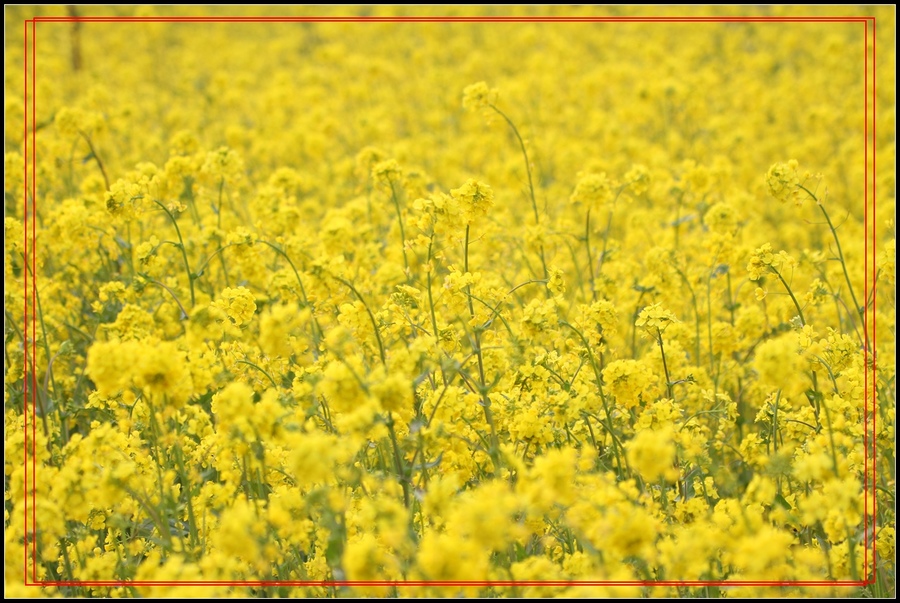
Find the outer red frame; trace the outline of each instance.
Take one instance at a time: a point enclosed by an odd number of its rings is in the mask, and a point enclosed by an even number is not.
[[[875,49],[875,17],[501,17],[108,17],[80,17],[48,16],[25,20],[24,98],[25,104],[24,144],[25,169],[24,252],[32,270],[24,270],[24,321],[26,340],[29,334],[31,347],[24,345],[25,468],[25,543],[24,582],[26,586],[95,586],[99,587],[140,586],[292,586],[296,587],[365,586],[397,587],[402,586],[580,586],[865,586],[873,584],[877,577],[875,538],[875,426],[876,416],[874,404],[876,367],[875,344],[875,288],[876,272],[874,252],[875,238]],[[36,272],[34,248],[36,195],[32,195],[29,211],[29,157],[31,191],[36,191],[35,131],[31,130],[31,143],[29,156],[29,91],[32,124],[35,118],[36,42],[36,23],[76,22],[82,22],[337,22],[410,23],[433,22],[498,22],[629,23],[806,22],[863,23],[865,28],[865,117],[864,128],[866,181],[864,185],[865,272],[872,277],[871,293],[868,278],[865,282],[865,309],[864,328],[868,333],[871,324],[871,377],[866,364],[864,429],[865,473],[864,485],[865,501],[864,522],[865,554],[863,567],[872,567],[871,578],[857,581],[498,581],[116,581],[37,581],[36,548],[35,481],[36,374],[34,368],[36,349],[36,324],[33,313],[36,303]],[[869,535],[869,510],[872,510],[872,539]],[[871,185],[872,215],[869,220],[869,193]],[[870,145],[872,161],[871,174],[868,169]],[[29,576],[29,544],[32,562]],[[872,301],[871,314],[868,307],[870,292]],[[871,25],[871,66],[869,46]],[[871,260],[869,242],[870,234],[872,239]],[[29,248],[29,224],[32,244]],[[32,276],[29,294],[29,272]],[[28,491],[31,485],[30,508]],[[872,475],[870,484],[870,457]]]

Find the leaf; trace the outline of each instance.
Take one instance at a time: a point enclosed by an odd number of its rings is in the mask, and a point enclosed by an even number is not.
[[[786,500],[782,494],[778,493],[775,497],[774,502],[778,504],[787,510],[791,510],[792,508],[789,502]]]

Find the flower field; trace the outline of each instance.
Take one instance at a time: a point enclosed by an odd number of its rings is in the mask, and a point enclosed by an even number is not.
[[[259,597],[584,596],[588,597],[891,596],[895,593],[895,14],[892,8],[720,7],[707,10],[609,7],[445,8],[432,13],[418,7],[213,8],[6,7],[5,152],[5,584],[10,595],[37,597]],[[167,21],[150,17],[284,16],[375,17],[361,21]],[[637,17],[720,16],[720,21],[528,21],[536,17]],[[520,21],[388,21],[381,16],[522,16]],[[148,18],[116,21],[24,21],[71,15]],[[845,16],[845,20],[791,21],[770,18]]]

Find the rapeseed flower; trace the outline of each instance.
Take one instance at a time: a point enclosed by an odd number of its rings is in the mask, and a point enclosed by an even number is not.
[[[239,326],[243,325],[251,320],[255,313],[257,308],[253,294],[246,288],[242,286],[235,288],[226,287],[222,292],[221,298],[212,303],[210,307],[222,310],[234,326]]]
[[[651,586],[656,581],[858,580],[854,594],[892,595],[895,514],[888,503],[894,477],[893,222],[865,220],[874,210],[853,202],[874,181],[879,216],[893,186],[891,127],[859,137],[863,113],[857,33],[836,22],[776,23],[702,24],[612,24],[601,44],[584,23],[449,23],[438,43],[431,23],[221,24],[189,31],[164,20],[122,27],[82,25],[82,39],[50,32],[36,48],[35,115],[12,77],[7,83],[5,309],[6,548],[9,592],[24,595],[22,568],[62,586],[31,587],[44,596],[281,596],[307,596],[706,596],[717,586]],[[876,6],[878,46],[879,121],[891,89],[892,19]],[[21,70],[22,28],[11,27],[7,72]],[[833,591],[760,587],[728,594],[799,596]],[[494,586],[401,585],[406,580],[494,581]],[[245,579],[256,586],[137,586],[133,582],[225,584]],[[496,586],[499,581],[550,579],[572,585]],[[778,161],[785,148],[829,177],[808,174],[797,161]],[[397,586],[332,586],[344,580],[397,581]],[[177,58],[179,77],[146,79]],[[814,199],[813,218],[782,205]],[[548,9],[550,16],[583,15],[587,9]],[[172,11],[157,6],[134,15],[165,17]],[[631,586],[584,586],[612,579]],[[134,48],[126,65],[117,49]]]

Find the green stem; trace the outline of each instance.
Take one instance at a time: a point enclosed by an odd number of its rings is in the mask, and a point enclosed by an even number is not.
[[[474,350],[477,360],[479,375],[479,393],[482,399],[482,405],[485,418],[490,430],[490,454],[496,472],[500,468],[499,443],[496,432],[485,376],[480,334],[481,326],[473,326],[473,334]],[[465,234],[464,257],[464,272],[469,273],[468,251],[470,236],[470,226],[467,224]],[[475,317],[473,299],[471,292],[471,284],[466,284],[466,293],[470,316],[474,322]]]
[[[393,417],[389,411],[388,416],[385,422],[388,428],[390,438],[393,450],[393,458],[398,478],[403,491],[404,504],[406,508],[410,508],[410,503],[409,482],[403,470],[399,450],[399,446],[394,427]]]
[[[133,278],[136,272],[134,264],[134,247],[132,243],[132,226],[131,222],[128,222],[126,227],[128,240],[127,241],[127,247],[129,263],[130,272]]]
[[[835,477],[840,477],[838,474],[838,465],[836,445],[833,435],[831,416],[829,406],[823,395],[821,407],[825,409],[825,413],[829,437],[831,448],[831,454],[834,467]],[[834,393],[837,394],[839,388],[834,374],[830,366],[821,358],[817,356],[816,357],[826,370],[832,382],[834,389]]]
[[[657,327],[657,342],[659,344],[664,371],[666,381],[667,395],[669,399],[674,400],[672,385],[665,355],[661,332]]]
[[[92,157],[97,164],[105,183],[106,191],[110,190],[110,182],[103,163],[94,146],[89,136],[80,130],[79,133],[88,145]]]
[[[814,200],[824,216],[833,236],[837,248],[838,256],[848,288],[848,290],[851,296],[857,316],[863,317],[865,309],[859,305],[853,289],[847,269],[841,245],[835,228],[824,206],[818,199],[814,193],[802,185],[797,185],[803,190]],[[864,327],[863,331],[866,349],[870,349],[868,331]],[[854,325],[856,322],[856,318],[854,318]]]
[[[633,313],[630,321],[631,329],[631,357],[636,359],[636,320],[639,315],[642,308],[641,303],[646,290],[641,290]]]
[[[221,224],[222,208],[222,198],[224,186],[224,177],[220,181],[218,189],[218,205],[214,208],[217,218],[217,229],[221,230],[222,226]]]
[[[403,254],[405,272],[408,279],[410,275],[408,259],[407,256],[405,231],[399,201],[397,197],[393,179],[389,180],[391,190],[391,194],[397,215],[398,219],[401,236],[401,246]]]
[[[835,477],[839,477],[839,468],[833,432],[830,409],[828,403],[823,399],[822,407],[825,411],[828,432],[831,449],[831,454]]]
[[[801,322],[801,327],[807,324],[802,311],[801,307],[790,286],[777,269],[773,266],[769,266],[770,270],[775,274],[784,286],[787,292],[794,304]]]
[[[256,369],[264,375],[272,384],[277,390],[278,385],[271,375],[263,369],[256,364],[246,360],[238,360],[235,362],[245,364],[252,367]]]
[[[186,310],[172,289],[162,283],[151,278],[145,274],[140,274],[138,275],[147,280],[148,282],[158,286],[168,292],[180,309],[182,314],[182,319],[188,318],[188,314]]]
[[[432,288],[432,278],[431,274],[433,269],[431,265],[432,255],[432,251],[434,240],[433,232],[430,237],[425,267],[430,314],[433,328],[433,334],[436,340],[439,338]]]
[[[237,244],[235,243],[230,243],[220,247],[207,258],[197,271],[196,274],[198,278],[202,275],[206,267],[212,259],[222,253],[226,249]]]
[[[433,335],[436,343],[440,341],[440,336],[437,323],[435,307],[432,288],[432,276],[433,266],[431,265],[432,257],[432,252],[434,240],[434,235],[433,231],[430,235],[425,267],[428,298],[430,314],[433,330]],[[447,386],[447,377],[445,372],[442,368],[441,373],[441,377],[444,385]]]
[[[585,242],[588,260],[590,283],[592,296],[592,300],[596,301],[596,293],[594,269],[590,243],[590,218],[591,210],[589,206],[586,213],[585,238]]]
[[[863,335],[861,334],[859,326],[852,318],[853,314],[852,310],[848,307],[843,297],[837,294],[831,294],[832,298],[834,299],[836,315],[839,321],[842,322],[841,313],[841,309],[842,307],[850,319],[856,333],[857,337],[860,342],[864,341]],[[824,269],[820,267],[818,271],[823,281],[828,289],[831,290],[832,286]]]
[[[603,246],[599,260],[598,271],[601,270],[607,254],[609,236],[613,219],[613,209],[622,193],[631,183],[627,183],[618,188],[616,195],[610,207],[607,219],[607,223],[604,231],[603,240]]]
[[[164,204],[153,198],[153,202],[159,206],[167,215],[173,224],[179,240],[179,247],[181,251],[186,271],[188,275],[191,297],[191,305],[192,307],[196,304],[194,283],[195,277],[191,271],[188,258],[186,253],[186,249],[180,229],[174,216]]]
[[[680,211],[681,209],[684,196],[684,192],[683,190],[679,196],[676,208],[676,219],[674,223],[674,247],[677,249],[679,246],[679,233],[681,221]]]
[[[375,317],[365,300],[353,285],[348,281],[335,275],[332,275],[333,278],[348,287],[364,306],[372,324],[379,350],[381,362],[386,365],[386,357],[384,347]]]
[[[696,365],[700,367],[700,319],[696,295],[685,273],[673,263],[670,264],[681,278],[687,287],[691,295],[695,318],[695,347]]]
[[[526,148],[523,140],[516,126],[508,116],[493,104],[487,105],[501,116],[511,128],[518,142],[524,158],[529,187],[530,197],[532,204],[533,212],[536,226],[540,224],[540,221],[532,175]],[[542,243],[540,246],[540,257],[544,273],[544,279],[548,278],[548,272],[545,259],[545,253]]]
[[[164,486],[163,467],[167,465],[162,458],[162,447],[160,446],[161,430],[157,420],[155,409],[152,403],[148,400],[147,404],[150,417],[151,445],[155,450],[155,461],[157,472],[157,484],[159,492],[159,503],[158,507],[162,512],[162,516],[159,521],[160,531],[161,536],[167,536],[167,545],[171,545],[173,538],[167,519],[168,515],[166,512],[167,507]],[[161,531],[165,528],[165,532]]]
[[[580,275],[583,273],[577,257],[577,253],[572,243],[569,239],[569,237],[574,238],[579,243],[581,239],[570,234],[569,236],[563,239],[569,251],[572,262],[572,269],[575,274]],[[585,287],[584,279],[579,276],[577,283],[579,289],[580,297],[584,299],[585,295],[584,287]]]
[[[773,454],[777,454],[778,448],[777,434],[778,420],[778,408],[780,400],[781,393],[781,389],[777,389],[776,399],[774,404],[773,415],[773,422],[772,427],[771,438],[773,445]]]
[[[48,364],[47,371],[50,378],[49,382],[52,386],[55,398],[59,396],[59,391],[55,379],[50,371],[51,367],[52,357],[49,346],[46,327],[43,315],[41,301],[33,271],[24,254],[21,253],[25,267],[31,277],[32,290],[37,308],[37,313],[42,335],[41,339]],[[68,427],[62,404],[57,403],[56,407],[63,442],[68,442]],[[46,431],[46,412],[39,392],[36,392],[36,398],[40,405],[41,414],[45,423],[44,427]],[[44,398],[49,398],[49,392],[45,384],[44,393]],[[32,365],[36,366],[36,359],[32,358]],[[28,344],[23,337],[23,345],[27,347]],[[27,364],[25,368],[27,371]]]
[[[728,294],[728,308],[730,312],[730,322],[733,327],[735,323],[735,307],[733,298],[732,294],[732,290],[730,274],[730,269],[726,274]]]
[[[606,423],[605,427],[613,440],[613,451],[615,455],[617,463],[620,469],[628,470],[627,464],[624,463],[622,458],[619,453],[619,449],[622,445],[614,431],[611,420],[611,412],[603,389],[601,372],[589,342],[582,332],[566,321],[560,320],[559,324],[567,327],[577,334],[581,340],[587,352],[590,363],[594,372],[599,394],[604,408]],[[624,447],[621,452],[624,456]],[[603,421],[597,421],[603,424]]]
[[[193,508],[191,486],[187,471],[183,452],[180,445],[175,445],[176,458],[181,474],[182,490],[185,495],[189,526],[188,527],[192,548],[199,546],[199,537]]]
[[[529,160],[524,142],[516,126],[508,116],[493,104],[488,105],[505,120],[511,128],[519,143],[525,162],[529,186],[530,194],[535,221],[537,224],[539,221],[539,216],[534,189]]]
[[[490,310],[491,314],[487,321],[481,327],[482,330],[486,330],[492,325],[495,318],[499,318],[504,323],[511,338],[516,339],[515,334],[509,324],[500,313],[500,308],[503,304],[506,297],[512,294],[522,287],[531,284],[546,284],[546,280],[530,280],[519,284],[506,293],[503,299],[492,307],[489,303],[474,295],[471,296],[474,301],[477,301]]]
[[[267,246],[285,259],[294,272],[300,291],[301,299],[305,307],[310,307],[313,330],[313,334],[314,345],[312,346],[314,356],[318,355],[318,343],[323,332],[315,315],[314,310],[308,300],[299,272],[291,259],[284,250],[265,240],[259,239],[258,242]]]

